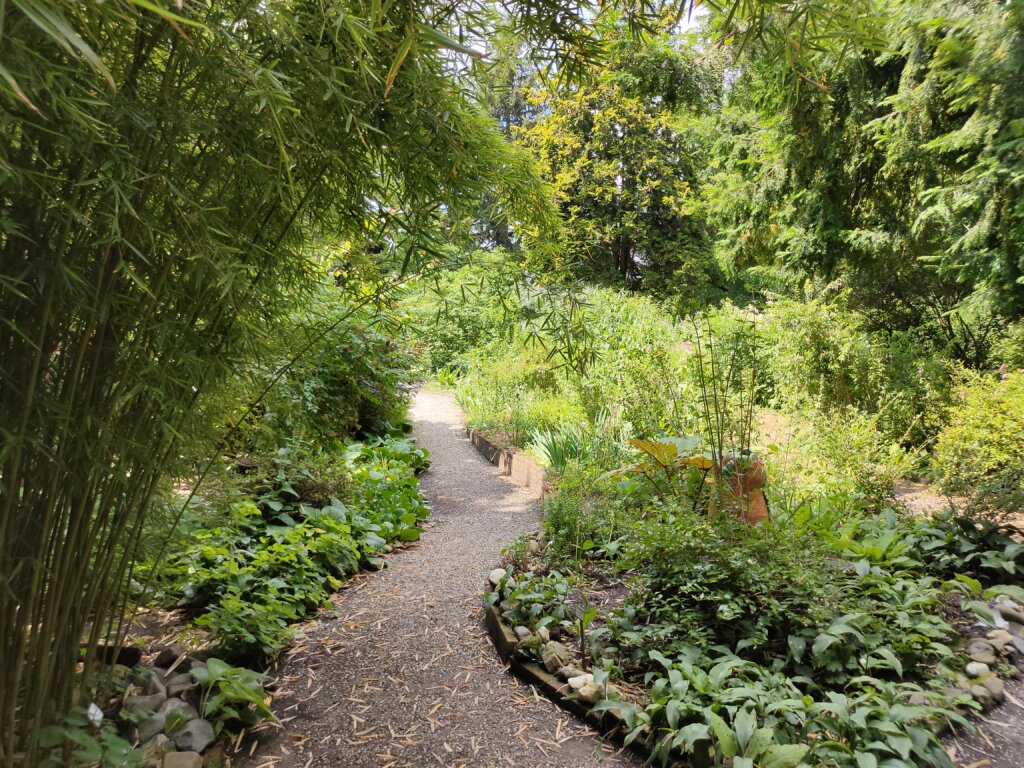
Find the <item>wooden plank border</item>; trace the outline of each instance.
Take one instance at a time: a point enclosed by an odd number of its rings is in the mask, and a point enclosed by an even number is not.
[[[478,430],[467,428],[467,434],[470,441],[482,456],[499,469],[503,474],[508,476],[517,484],[527,488],[539,499],[544,499],[548,486],[545,471],[526,455],[511,450],[498,447],[492,443]]]

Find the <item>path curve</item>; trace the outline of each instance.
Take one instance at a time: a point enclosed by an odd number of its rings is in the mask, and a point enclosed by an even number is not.
[[[630,755],[616,753],[582,724],[510,677],[497,658],[481,625],[481,600],[487,573],[496,565],[501,548],[539,525],[536,501],[484,460],[466,439],[461,413],[448,394],[424,390],[416,396],[412,410],[415,438],[432,453],[432,467],[421,477],[421,490],[433,509],[432,524],[418,545],[389,557],[386,570],[359,578],[335,597],[336,617],[326,616],[304,628],[304,637],[282,660],[275,676],[281,687],[273,705],[284,727],[263,730],[260,748],[246,766],[270,768],[445,766],[513,767],[639,765]]]

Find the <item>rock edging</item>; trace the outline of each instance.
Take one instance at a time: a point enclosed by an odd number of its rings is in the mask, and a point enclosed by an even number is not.
[[[604,737],[622,745],[628,731],[623,715],[614,710],[592,711],[591,705],[579,699],[571,685],[535,662],[516,655],[520,641],[511,627],[505,623],[497,605],[485,606],[484,624],[499,657],[508,667],[511,674],[525,684],[533,686],[543,695],[561,708],[587,723]],[[480,454],[514,482],[529,489],[541,500],[545,497],[549,487],[545,471],[525,455],[495,445],[479,431],[467,427],[466,432],[470,441]],[[652,746],[647,735],[641,735],[628,744],[629,749],[646,761],[651,755]]]
[[[594,713],[589,704],[569,695],[576,692],[569,684],[536,662],[516,656],[519,641],[512,629],[502,618],[497,606],[492,605],[485,608],[484,624],[502,662],[508,665],[509,671],[524,684],[534,686],[540,693],[566,711],[584,721],[604,737],[621,744],[628,732],[623,717],[613,709]],[[629,748],[645,760],[650,757],[652,747],[643,735],[630,743]]]

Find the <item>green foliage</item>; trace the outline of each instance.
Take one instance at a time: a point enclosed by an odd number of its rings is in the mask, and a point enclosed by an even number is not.
[[[168,590],[182,594],[182,604],[206,611],[196,620],[199,625],[209,628],[219,640],[225,653],[237,659],[253,653],[276,654],[292,637],[286,625],[301,618],[307,610],[325,603],[330,591],[340,586],[340,578],[353,574],[358,566],[359,552],[348,528],[322,513],[297,522],[284,513],[269,523],[255,504],[247,503],[236,510],[230,525],[193,532],[195,543],[167,566],[165,576],[173,581]]]
[[[1024,372],[1007,372],[997,376],[967,377],[958,388],[955,401],[946,414],[947,424],[937,436],[932,465],[943,488],[949,492],[966,496],[978,510],[996,513],[1010,513],[1024,509]]]
[[[953,630],[939,615],[944,586],[927,574],[965,573],[1019,560],[1024,549],[1004,550],[1011,538],[993,528],[940,519],[927,523],[887,515],[852,519],[838,508],[782,510],[773,521],[751,528],[732,519],[676,514],[633,524],[617,568],[637,575],[629,602],[597,617],[587,643],[625,677],[643,680],[646,698],[642,708],[612,698],[595,709],[618,709],[626,719],[630,741],[642,734],[652,740],[655,760],[667,764],[673,754],[700,754],[709,747],[716,759],[775,761],[794,765],[802,759],[852,767],[889,761],[894,765],[951,765],[931,724],[941,718],[963,723],[946,696],[935,692],[958,667],[948,644]],[[565,592],[542,580],[543,588],[523,585],[524,603],[503,602],[510,618],[525,623],[543,616],[555,622],[565,603]],[[505,583],[515,589],[521,586],[510,576]],[[576,624],[562,621],[566,632]]]
[[[62,724],[43,727],[39,735],[39,746],[50,753],[40,764],[44,768],[65,768],[69,766],[97,766],[101,768],[136,768],[142,765],[140,752],[128,741],[120,737],[112,722],[104,721],[98,724],[91,720],[86,711],[79,708],[74,710],[64,718]]]
[[[402,307],[407,317],[407,335],[412,336],[412,345],[427,371],[460,370],[465,366],[465,356],[474,348],[482,346],[494,338],[506,336],[510,323],[518,318],[515,284],[521,272],[505,253],[498,251],[494,253],[478,252],[470,255],[469,264],[457,269],[436,274],[415,286],[402,300]]]
[[[850,294],[852,306],[866,313],[872,330],[899,331],[922,329],[956,358],[971,365],[980,365],[1001,317],[1019,318],[1022,310],[1019,189],[1024,148],[1018,122],[1022,100],[1021,12],[993,1],[963,5],[948,0],[894,1],[874,5],[876,42],[854,44],[842,55],[820,51],[809,54],[821,68],[816,75],[783,92],[771,86],[780,69],[773,50],[765,57],[757,45],[746,49],[722,110],[704,124],[712,177],[705,183],[708,219],[718,227],[717,251],[737,268],[790,266],[798,273],[841,283]]]
[[[765,385],[778,401],[790,408],[811,404],[825,411],[852,407],[878,415],[878,425],[889,440],[921,443],[933,437],[941,423],[941,410],[950,401],[950,365],[928,350],[912,333],[881,334],[867,331],[863,317],[855,311],[817,299],[809,301],[784,300],[772,303],[765,309],[759,331],[762,348],[759,359]]]
[[[217,732],[226,727],[234,729],[251,726],[265,720],[277,721],[267,702],[263,685],[269,678],[250,669],[234,667],[217,658],[211,657],[206,660],[205,666],[192,669],[191,675],[203,692],[200,707],[202,716],[213,721]]]
[[[555,570],[545,574],[524,573],[517,578],[506,578],[500,586],[500,592],[491,592],[490,601],[496,600],[502,594],[505,598],[498,604],[506,619],[514,625],[521,625],[533,629],[541,627],[558,625],[571,626],[575,616],[573,608],[568,601],[571,591],[571,584],[567,577]]]
[[[348,447],[343,456],[348,478],[346,501],[333,497],[320,507],[310,505],[310,498],[302,494],[302,479],[308,476],[300,462],[275,465],[277,470],[256,500],[236,503],[222,525],[192,531],[189,545],[162,569],[165,595],[178,597],[179,604],[199,613],[195,623],[210,630],[227,656],[242,659],[276,654],[292,639],[289,625],[328,601],[329,595],[363,563],[377,566],[379,553],[388,549],[391,541],[417,541],[421,532],[416,523],[430,514],[418,491],[416,472],[428,466],[426,451],[416,448],[410,439],[390,439],[368,444],[357,443]],[[323,493],[322,487],[314,486],[316,497]]]
[[[705,110],[714,99],[717,87],[714,69],[691,49],[673,40],[656,40],[641,44],[610,34],[608,63],[588,84],[572,89],[535,93],[533,98],[543,104],[537,121],[516,131],[518,138],[537,155],[546,177],[551,180],[567,226],[554,263],[530,266],[578,275],[577,262],[597,279],[663,294],[670,291],[689,307],[698,307],[722,291],[717,264],[706,256],[707,235],[701,219],[692,212],[697,191],[699,159],[693,145],[675,123],[675,109]]]
[[[651,436],[667,432],[682,432],[684,416],[681,402],[685,385],[679,373],[679,329],[663,306],[647,297],[619,291],[600,289],[590,291],[587,296],[590,323],[598,356],[588,369],[588,375],[573,382],[588,419],[593,422],[610,419],[620,422],[620,429],[640,436]]]
[[[1007,366],[1004,370],[1019,371],[1024,368],[1024,321],[1020,321],[1004,329],[1001,336],[994,342],[990,357],[992,363],[991,367]]]
[[[925,570],[942,578],[950,579],[958,575],[971,577],[984,586],[1024,583],[1024,545],[1018,539],[1019,529],[969,517],[957,516],[941,516],[933,520],[921,522],[911,527],[905,540],[906,546]]]
[[[324,310],[315,320],[308,310],[281,339],[281,351],[289,355],[314,328],[340,323],[313,344],[295,364],[288,366],[285,374],[264,398],[261,409],[261,428],[273,435],[289,434],[296,438],[324,442],[360,435],[383,434],[405,417],[405,398],[401,386],[409,382],[412,360],[379,326],[388,319],[379,313],[375,316],[365,311],[350,315],[345,305],[333,304],[323,299]],[[261,364],[275,370],[284,367],[289,359],[268,355],[261,358]],[[250,377],[261,382],[268,378],[268,374],[258,372]]]
[[[476,353],[476,360],[468,373],[459,382],[459,400],[466,414],[469,425],[500,437],[513,445],[523,446],[535,429],[557,429],[561,423],[576,421],[581,417],[580,409],[565,390],[558,371],[542,347],[510,344],[498,339]]]
[[[799,443],[799,455],[780,457],[780,469],[787,474],[799,475],[801,484],[817,493],[847,495],[861,507],[877,511],[894,504],[896,482],[914,472],[919,467],[919,455],[894,442],[879,428],[884,415],[863,413],[852,407],[844,407],[826,414],[812,411],[799,413],[794,418],[806,420],[796,430],[795,440]]]
[[[539,460],[541,465],[555,472],[563,472],[570,461],[582,459],[584,449],[583,440],[580,430],[571,424],[563,423],[556,430],[546,429],[535,429],[532,435],[527,447]]]
[[[645,593],[641,600],[651,623],[674,629],[678,636],[657,638],[662,652],[673,652],[682,643],[703,646],[720,645],[759,654],[760,659],[787,654],[787,638],[819,624],[838,609],[837,570],[820,538],[806,532],[794,532],[787,526],[768,524],[749,526],[730,516],[717,519],[682,514],[648,522],[635,528],[624,550],[620,567],[639,571]]]
[[[559,478],[554,490],[544,501],[544,529],[549,539],[552,552],[558,556],[575,559],[587,553],[604,552],[610,545],[614,550],[616,541],[627,529],[625,524],[634,511],[628,500],[617,496],[610,488],[615,482],[610,479],[601,477],[590,467],[570,463]],[[622,484],[632,485],[636,482],[625,480]]]

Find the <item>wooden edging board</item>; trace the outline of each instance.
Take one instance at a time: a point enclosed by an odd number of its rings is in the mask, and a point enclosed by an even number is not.
[[[546,487],[546,475],[543,469],[525,455],[511,450],[498,447],[493,444],[481,433],[477,430],[467,428],[467,434],[471,442],[486,459],[499,468],[502,473],[509,476],[514,482],[529,489],[538,498],[544,498]]]
[[[485,625],[497,652],[502,661],[509,666],[509,671],[523,683],[534,686],[540,693],[563,709],[584,721],[605,737],[621,744],[627,732],[622,716],[616,711],[592,712],[587,704],[569,696],[569,686],[536,662],[516,657],[515,653],[518,643],[513,632],[503,620],[496,606],[486,606],[485,611]],[[629,745],[629,749],[646,760],[650,756],[651,746],[648,740],[641,736]]]

